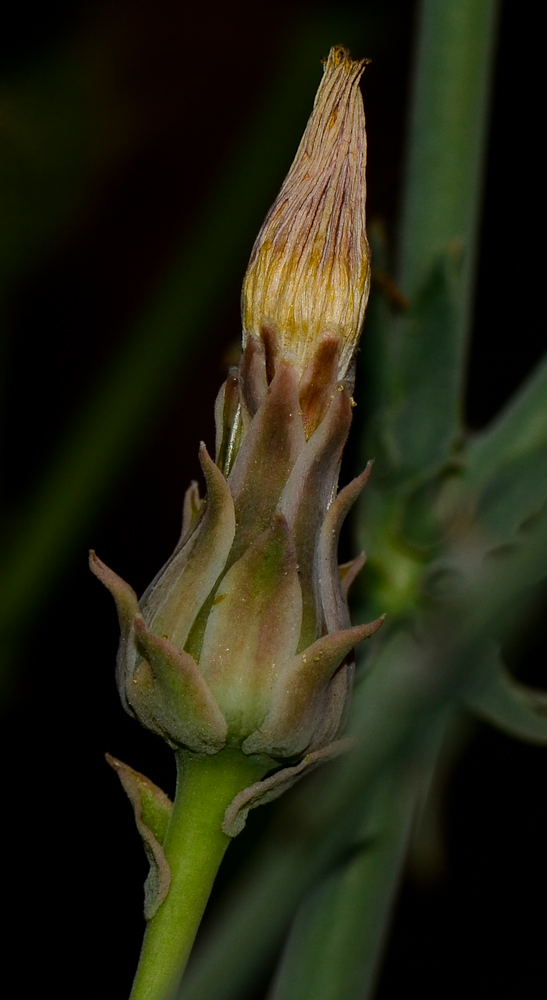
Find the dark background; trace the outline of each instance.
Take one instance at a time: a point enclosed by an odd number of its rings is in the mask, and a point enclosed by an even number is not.
[[[99,125],[65,184],[87,178],[61,226],[33,246],[5,282],[3,498],[9,513],[25,501],[89,390],[155,288],[185,233],[190,234],[249,117],[259,108],[287,37],[321,5],[278,3],[265,9],[247,2],[190,4],[166,0],[112,0],[106,3],[9,4],[0,47],[1,80],[25,79],[68,48],[85,64]],[[2,740],[8,917],[25,954],[15,967],[18,996],[34,995],[37,989],[86,1000],[122,1000],[128,993],[142,937],[142,885],[147,868],[126,800],[102,756],[107,749],[173,791],[171,753],[121,712],[112,676],[118,628],[111,600],[87,571],[86,554],[90,546],[140,593],[172,550],[178,536],[183,489],[198,474],[198,439],[213,443],[212,404],[226,368],[227,353],[239,336],[239,282],[231,289],[215,322],[205,323],[198,351],[140,440],[138,454],[113,476],[108,504],[97,510],[82,542],[28,624],[4,690]],[[394,1000],[408,990],[427,998],[543,996],[547,825],[545,751],[518,744],[490,730],[471,729],[446,795],[444,858],[428,873],[414,866],[403,890],[378,994],[380,1000]],[[485,425],[541,356],[545,343],[540,205],[540,92],[544,57],[533,4],[506,0],[502,6],[469,373],[468,420],[473,430]],[[363,83],[369,142],[368,219],[382,218],[392,236],[396,227],[414,10],[412,2],[367,0],[347,7],[351,16],[363,16],[361,54],[373,57]],[[529,621],[507,652],[520,677],[541,686],[547,685],[541,604],[534,604]],[[232,850],[239,861],[268,817],[257,816]]]

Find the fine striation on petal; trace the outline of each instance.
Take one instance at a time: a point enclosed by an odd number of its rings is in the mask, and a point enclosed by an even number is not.
[[[354,61],[342,46],[330,50],[311,115],[293,163],[278,196],[268,214],[253,248],[242,291],[243,344],[265,332],[276,339],[280,357],[290,361],[301,375],[313,358],[318,341],[323,334],[333,335],[340,345],[337,378],[344,378],[353,358],[363,323],[370,282],[369,251],[365,228],[365,182],[366,148],[365,119],[359,84],[366,60]]]
[[[215,403],[215,463],[201,446],[200,457],[207,486],[204,500],[193,482],[185,496],[182,532],[174,552],[142,597],[92,555],[91,568],[115,596],[122,633],[118,658],[118,681],[125,708],[172,746],[200,756],[240,748],[245,754],[265,754],[274,769],[285,756],[289,765],[241,794],[224,826],[231,836],[242,826],[247,809],[278,794],[303,773],[336,752],[353,679],[352,647],[381,625],[381,621],[350,629],[346,590],[362,562],[362,556],[342,568],[337,565],[338,536],[344,518],[367,477],[368,471],[336,495],[342,454],[351,423],[356,351],[371,281],[365,225],[365,122],[359,82],[366,61],[356,62],[342,46],[331,49],[310,118],[291,169],[255,243],[242,290],[243,351],[238,368],[231,368]],[[144,785],[125,775],[141,808]]]

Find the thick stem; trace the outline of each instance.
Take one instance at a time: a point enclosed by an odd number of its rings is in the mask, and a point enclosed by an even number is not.
[[[478,231],[484,161],[486,148],[489,104],[499,0],[421,0],[419,7],[419,28],[408,144],[400,235],[398,281],[402,290],[412,300],[427,278],[433,262],[449,244],[460,243],[466,256],[461,277],[462,329],[468,324]]]
[[[219,867],[230,840],[222,831],[221,826],[227,806],[241,790],[264,775],[266,769],[259,758],[246,757],[238,751],[227,750],[208,758],[193,759],[182,752],[177,754],[177,789],[172,813],[163,847],[171,872],[171,884],[167,897],[147,926],[138,967],[131,994],[131,1000],[169,1000],[177,989],[185,967]]]

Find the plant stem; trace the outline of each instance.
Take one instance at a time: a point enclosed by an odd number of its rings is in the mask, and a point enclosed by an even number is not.
[[[171,884],[167,897],[147,926],[140,959],[131,994],[131,1000],[168,1000],[177,988],[183,973],[220,864],[231,839],[222,832],[221,826],[226,808],[239,792],[264,775],[266,768],[259,758],[245,756],[237,750],[226,750],[209,758],[194,759],[183,752],[177,753],[177,791],[163,849],[171,871]]]
[[[468,323],[478,230],[494,50],[499,6],[498,0],[452,0],[442,3],[437,0],[422,0],[419,9],[419,30],[408,141],[408,154],[399,243],[399,285],[411,300],[425,281],[434,259],[450,244],[460,243],[465,254],[461,291],[464,307],[461,320],[463,328]]]
[[[408,300],[410,308],[396,314],[376,309],[374,342],[364,347],[367,378],[376,387],[368,396],[375,397],[377,410],[367,430],[365,453],[377,457],[375,481],[363,501],[363,531],[359,545],[376,554],[369,565],[369,574],[383,611],[403,611],[412,595],[406,586],[385,605],[385,593],[395,578],[386,579],[385,570],[399,550],[404,556],[400,566],[414,577],[422,571],[401,545],[400,523],[413,524],[413,531],[420,530],[415,515],[401,513],[400,505],[407,488],[414,490],[418,483],[437,475],[459,451],[463,436],[466,365],[487,135],[489,101],[499,0],[422,0],[418,6],[418,29],[399,232],[397,284]],[[436,527],[432,521],[419,542],[416,535],[410,544],[429,545],[435,539]],[[393,504],[385,493],[393,492]]]

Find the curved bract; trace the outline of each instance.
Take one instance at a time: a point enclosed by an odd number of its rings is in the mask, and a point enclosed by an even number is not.
[[[122,632],[118,661],[118,681],[124,706],[146,726],[161,735],[171,744],[199,754],[217,753],[225,747],[239,747],[244,754],[265,756],[281,784],[285,759],[292,766],[335,742],[342,727],[353,678],[352,648],[378,628],[382,618],[369,625],[350,627],[346,594],[335,556],[341,523],[366,481],[369,469],[336,496],[342,450],[352,421],[349,385],[340,380],[324,401],[325,417],[307,440],[295,367],[281,361],[268,385],[268,351],[254,339],[247,344],[238,370],[228,376],[235,381],[236,406],[230,396],[231,417],[218,405],[217,462],[229,451],[226,440],[238,425],[243,428],[229,474],[213,462],[202,445],[200,456],[208,490],[198,507],[192,484],[193,516],[178,547],[139,603],[131,588],[93,556],[91,566],[116,599]]]
[[[343,748],[339,740],[353,681],[352,648],[378,628],[383,619],[351,628],[346,593],[363,559],[338,569],[337,546],[342,522],[367,480],[370,468],[337,495],[340,463],[351,424],[355,353],[364,317],[370,280],[370,259],[365,227],[365,122],[359,83],[366,61],[355,62],[341,46],[331,49],[311,116],[291,168],[256,240],[242,290],[243,350],[239,366],[230,371],[216,401],[216,451],[214,463],[203,444],[199,453],[207,489],[203,500],[193,482],[185,496],[183,534],[173,554],[139,602],[131,588],[92,555],[91,567],[116,598],[121,628],[117,681],[124,708],[176,748],[205,757],[227,750],[260,759],[265,780],[239,796],[245,810],[276,793],[322,760]],[[242,822],[233,814],[225,829],[236,832]]]

